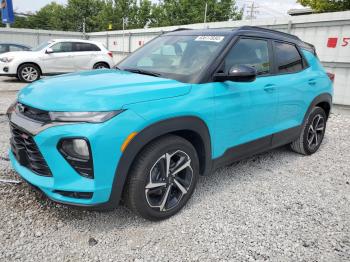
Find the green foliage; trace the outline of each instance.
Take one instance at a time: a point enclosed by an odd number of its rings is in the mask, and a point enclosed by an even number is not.
[[[16,17],[13,27],[71,31],[83,31],[83,22],[85,22],[85,28],[86,32],[107,30],[110,23],[113,30],[119,30],[123,28],[123,18],[125,22],[125,28],[129,29],[138,28],[176,25],[198,23],[202,23],[204,19],[205,3],[207,2],[208,6],[207,15],[207,22],[234,20],[238,20],[242,19],[242,12],[238,10],[235,4],[235,0],[161,0],[156,4],[150,0],[68,0],[67,5],[61,5],[54,2],[47,5],[30,17]]]
[[[350,10],[350,1],[348,0],[298,0],[298,2],[304,6],[308,6],[310,7],[317,12],[326,12],[343,11]]]

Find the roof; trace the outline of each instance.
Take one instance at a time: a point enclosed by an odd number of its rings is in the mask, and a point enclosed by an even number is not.
[[[230,28],[210,29],[186,29],[188,28],[181,29],[181,28],[165,34],[166,35],[192,35],[196,36],[201,35],[218,35],[222,36],[231,35],[229,36],[241,35],[259,37],[263,37],[278,40],[284,41],[291,42],[300,46],[306,49],[314,49],[310,44],[304,42],[298,37],[294,35],[279,31],[261,27],[249,26],[243,26],[235,29]]]
[[[292,16],[303,15],[315,13],[313,12],[315,11],[311,8],[303,8],[301,9],[292,9],[288,10],[288,12],[287,13]]]
[[[99,42],[87,40],[81,39],[77,39],[71,38],[73,39],[53,39],[50,41],[59,42],[78,42],[89,43],[93,43],[95,44]]]

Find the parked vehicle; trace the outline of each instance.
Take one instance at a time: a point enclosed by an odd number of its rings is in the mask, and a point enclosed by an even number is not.
[[[0,43],[0,54],[8,52],[21,51],[30,51],[31,49],[31,47],[25,45],[13,43]]]
[[[177,213],[186,203],[194,191],[199,175],[207,175],[217,168],[254,154],[289,144],[292,150],[304,155],[311,155],[319,149],[325,133],[327,120],[331,111],[333,89],[331,80],[322,67],[312,46],[289,34],[255,27],[243,27],[235,30],[184,30],[163,34],[123,60],[116,69],[83,72],[41,80],[21,90],[17,100],[8,110],[12,134],[10,156],[13,167],[27,181],[41,190],[54,201],[74,205],[104,209],[115,207],[123,199],[127,206],[143,217],[153,220],[165,219]]]
[[[46,42],[31,51],[23,52],[13,52],[0,55],[0,75],[15,76],[22,81],[30,83],[36,81],[43,75],[53,75],[83,70],[87,70],[105,68],[110,68],[114,65],[112,52],[109,52],[101,43],[83,40],[60,39],[62,40],[54,40]]]

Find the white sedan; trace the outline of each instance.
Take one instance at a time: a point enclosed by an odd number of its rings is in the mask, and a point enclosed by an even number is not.
[[[112,52],[108,51],[101,43],[84,40],[59,39],[46,42],[31,51],[11,52],[5,53],[0,55],[0,75],[13,76],[17,77],[19,80],[30,83],[36,81],[43,75],[52,75],[66,73],[83,70],[87,70],[105,68],[110,68],[114,66]]]

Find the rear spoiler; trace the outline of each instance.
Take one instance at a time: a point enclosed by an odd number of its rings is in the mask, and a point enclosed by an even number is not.
[[[316,49],[314,45],[306,42],[302,42],[305,44],[305,48],[306,46],[309,47],[304,49],[308,49],[306,50],[311,51],[317,58],[317,54]]]

